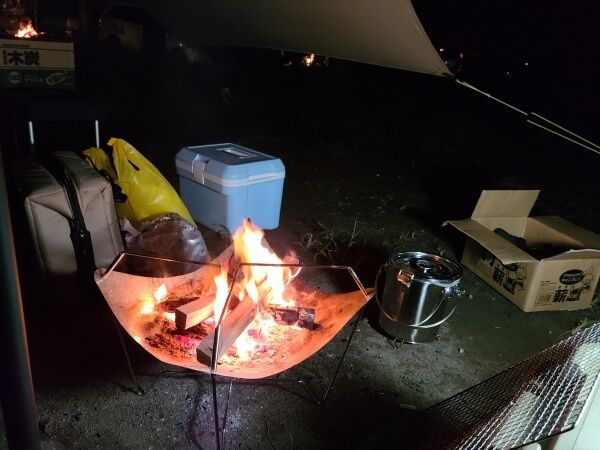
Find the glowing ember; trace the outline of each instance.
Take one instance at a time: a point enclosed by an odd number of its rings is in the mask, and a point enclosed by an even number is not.
[[[161,283],[161,286],[157,289],[153,295],[157,303],[159,303],[164,300],[167,294],[167,289],[165,285]]]
[[[175,322],[175,313],[173,312],[163,312],[162,315],[165,318],[169,321],[171,322]]]
[[[247,301],[246,296],[258,305],[255,319],[234,343],[235,352],[238,359],[249,359],[252,352],[256,351],[259,346],[257,340],[268,341],[267,336],[276,324],[270,315],[262,310],[268,305],[273,304],[284,306],[295,306],[295,300],[284,298],[285,287],[295,275],[290,267],[270,266],[260,266],[254,265],[241,267],[234,289],[240,301]],[[280,265],[295,258],[281,259],[264,243],[264,231],[254,225],[247,219],[233,237],[233,246],[235,259],[239,262]],[[217,321],[228,293],[227,279],[222,267],[221,274],[214,279],[217,289],[214,309],[215,317]]]
[[[140,308],[140,314],[143,315],[147,315],[153,312],[154,310],[155,304],[152,300],[148,300],[143,303],[141,310]]]
[[[269,348],[265,345],[269,342],[276,342],[282,339],[278,335],[286,334],[289,335],[295,333],[305,333],[306,331],[299,327],[293,326],[279,327],[271,315],[263,311],[256,320],[248,326],[235,342],[232,349],[237,361],[242,360],[246,361],[250,359],[253,353],[260,351],[265,351]]]
[[[19,27],[19,29],[15,35],[15,37],[22,38],[28,38],[37,37],[38,35],[37,31],[34,28],[32,24],[31,20],[26,23],[21,23]]]
[[[251,323],[246,330],[241,334],[239,338],[235,341],[234,346],[236,356],[240,359],[246,360],[250,359],[251,354],[256,350],[258,344],[254,338],[249,334],[249,330],[254,326]]]

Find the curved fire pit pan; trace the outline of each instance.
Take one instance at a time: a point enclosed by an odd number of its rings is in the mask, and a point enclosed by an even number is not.
[[[247,360],[238,360],[234,357],[224,357],[216,363],[216,353],[220,331],[220,323],[215,331],[215,342],[211,367],[196,361],[195,349],[200,339],[178,334],[173,323],[170,329],[160,317],[160,312],[143,315],[139,314],[144,304],[163,283],[169,292],[187,284],[211,286],[213,277],[219,273],[221,260],[230,258],[232,252],[228,249],[212,263],[201,263],[190,261],[179,261],[128,253],[121,253],[108,268],[97,270],[95,276],[96,283],[121,326],[147,351],[162,362],[202,372],[237,378],[256,379],[273,376],[298,364],[317,352],[334,337],[346,324],[373,296],[373,290],[365,288],[351,267],[347,266],[287,264],[280,265],[245,263],[240,265],[282,266],[301,269],[300,274],[289,286],[293,294],[303,295],[298,305],[314,308],[317,327],[313,330],[304,330],[282,342],[268,343],[269,350]],[[170,339],[174,337],[179,345],[182,339],[185,344],[182,348],[172,349],[165,340],[165,336]],[[152,261],[159,262],[159,270],[139,270],[140,266],[153,267]],[[234,280],[240,271],[238,266]],[[175,275],[178,271],[187,273]],[[157,276],[165,273],[169,276]]]

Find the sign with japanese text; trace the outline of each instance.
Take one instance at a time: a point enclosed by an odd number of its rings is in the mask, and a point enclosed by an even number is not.
[[[74,88],[74,62],[73,43],[68,43],[28,40],[0,39],[0,87],[33,87]]]

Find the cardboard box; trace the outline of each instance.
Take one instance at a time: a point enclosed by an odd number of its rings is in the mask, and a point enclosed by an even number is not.
[[[600,236],[577,226],[557,216],[528,217],[540,190],[505,190],[501,191],[483,191],[470,219],[447,221],[467,236],[462,263],[524,311],[574,310],[588,308],[591,304],[600,273]],[[524,238],[527,245],[527,252],[507,239],[494,232],[499,227],[514,236]],[[538,259],[530,254],[535,247],[554,251],[555,254]]]
[[[75,65],[74,60],[73,43],[43,41],[31,39],[0,39],[0,87],[41,87],[65,89],[74,89],[74,73]]]

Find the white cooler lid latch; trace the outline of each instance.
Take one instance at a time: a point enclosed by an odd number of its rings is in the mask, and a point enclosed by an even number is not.
[[[203,185],[205,184],[204,175],[207,163],[210,161],[208,160],[203,160],[201,155],[197,155],[194,159],[192,163],[192,174],[193,180]]]

